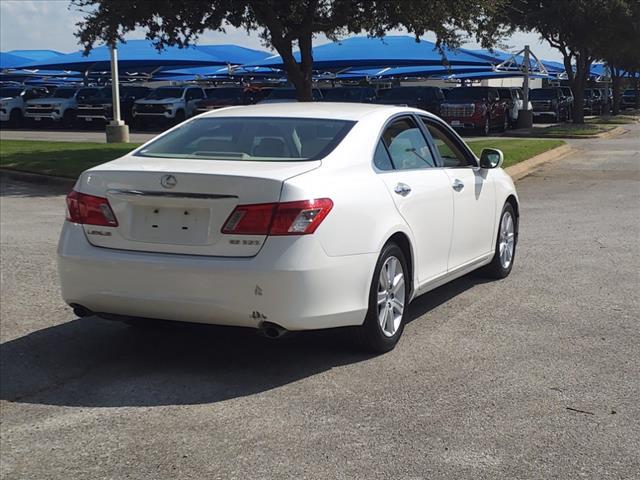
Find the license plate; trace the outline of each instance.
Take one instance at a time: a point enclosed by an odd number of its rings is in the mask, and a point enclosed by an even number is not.
[[[90,117],[87,117],[84,119],[88,122],[92,122],[93,120],[94,119]]]
[[[452,126],[460,126],[461,124],[461,122],[457,120],[452,120],[451,123]]]
[[[156,243],[191,245],[199,245],[206,244],[209,232],[210,212],[209,208],[191,208],[136,206],[132,209],[133,217],[132,227],[130,233],[133,240]]]
[[[34,117],[35,121],[41,121],[41,117],[35,117],[35,119]]]

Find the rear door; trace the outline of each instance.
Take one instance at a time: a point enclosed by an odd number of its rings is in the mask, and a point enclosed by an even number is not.
[[[415,118],[411,116],[404,116],[393,120],[385,129],[375,151],[374,164],[395,203],[396,207],[411,229],[416,242],[414,246],[416,271],[420,284],[446,273],[453,223],[453,195],[448,178],[443,168],[438,167],[424,135]]]
[[[448,263],[449,270],[472,263],[493,250],[494,244],[493,236],[496,212],[496,200],[495,189],[490,170],[479,168],[475,158],[466,146],[452,130],[443,123],[427,117],[421,118],[432,138],[437,151],[439,164],[443,165],[448,179],[448,187],[453,196],[454,219],[451,246]]]

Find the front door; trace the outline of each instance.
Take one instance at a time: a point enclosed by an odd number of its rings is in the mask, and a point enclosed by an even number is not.
[[[414,262],[419,283],[423,283],[446,273],[453,225],[453,195],[445,169],[438,167],[422,131],[413,117],[408,116],[397,119],[387,126],[377,147],[374,162],[399,212],[405,220],[414,235]]]
[[[424,117],[423,122],[431,135],[439,156],[439,162],[444,168],[453,197],[454,211],[453,233],[448,264],[450,270],[469,264],[493,251],[494,245],[493,235],[495,222],[496,203],[495,186],[490,176],[491,171],[479,168],[475,157],[455,133],[447,126],[436,120]]]

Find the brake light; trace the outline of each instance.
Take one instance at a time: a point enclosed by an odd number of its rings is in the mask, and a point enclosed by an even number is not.
[[[75,223],[91,225],[117,227],[118,223],[107,199],[100,197],[84,194],[74,190],[68,194],[66,199],[68,212],[67,216],[67,220]]]
[[[333,206],[333,202],[327,198],[319,199],[289,202],[247,205],[241,205],[236,207],[223,226],[222,233],[227,234],[254,235],[297,235],[312,234],[328,214]]]

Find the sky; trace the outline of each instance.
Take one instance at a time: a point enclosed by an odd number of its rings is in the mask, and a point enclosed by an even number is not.
[[[0,51],[7,51],[19,49],[50,49],[66,53],[81,49],[73,33],[76,29],[75,24],[82,18],[82,14],[69,8],[69,0],[0,0]],[[244,30],[228,27],[225,33],[213,31],[207,32],[200,37],[199,44],[236,44],[250,48],[268,50],[262,43],[256,32],[249,34]],[[517,33],[505,42],[514,53],[529,44],[533,52],[541,59],[562,61],[561,54],[547,43],[539,40],[538,35],[533,33]],[[129,34],[128,39],[144,38],[144,31]],[[328,41],[323,35],[313,40],[316,46]],[[471,41],[464,45],[465,48],[480,48],[475,42]],[[387,33],[396,35],[406,33],[400,30],[395,30]],[[435,36],[426,34],[425,39],[434,41]]]

